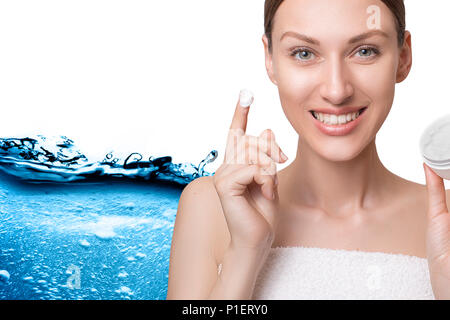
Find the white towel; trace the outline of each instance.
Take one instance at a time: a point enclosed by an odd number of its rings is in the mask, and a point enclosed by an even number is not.
[[[279,247],[271,248],[268,257],[257,278],[252,298],[258,300],[265,299],[269,300],[286,299],[381,299],[397,299],[401,300],[414,299],[434,299],[433,293],[430,281],[427,259],[408,255],[377,252],[371,252],[303,247]]]

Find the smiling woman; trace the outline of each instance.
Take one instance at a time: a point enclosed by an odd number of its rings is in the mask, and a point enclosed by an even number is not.
[[[395,84],[404,80],[409,72],[411,65],[411,54],[401,48],[409,49],[410,33],[405,30],[403,1],[379,2],[358,2],[358,6],[348,11],[338,10],[324,10],[330,6],[330,1],[323,1],[305,10],[295,7],[302,6],[302,1],[267,1],[265,9],[265,32],[263,41],[267,42],[266,67],[271,81],[278,86],[284,112],[296,131],[312,144],[316,141],[320,144],[322,152],[328,151],[335,159],[340,154],[347,153],[346,157],[338,159],[343,160],[355,157],[369,142],[382,125],[389,112],[393,100]],[[351,114],[364,110],[366,118],[376,110],[378,114],[367,119],[372,133],[365,135],[350,135],[355,131],[361,130],[358,125],[363,119]],[[375,29],[369,29],[371,14],[369,8],[374,5],[378,7],[379,25],[374,25]],[[288,10],[301,10],[306,13],[302,19],[296,19],[294,14],[283,14]],[[331,135],[341,137],[337,141],[323,139]],[[358,139],[365,138],[365,142],[349,143],[349,139]],[[292,108],[288,106],[301,104],[304,108]],[[349,154],[344,149],[357,147]],[[331,150],[328,141],[333,141]],[[320,14],[321,19],[313,19]],[[303,2],[303,8],[309,2]],[[319,121],[301,121],[302,119]],[[335,153],[338,148],[343,151]],[[309,95],[313,91],[317,95]],[[322,23],[326,19],[329,23]]]
[[[282,163],[286,161],[272,131],[264,130],[257,138],[245,134],[249,109],[238,102],[230,128],[224,162],[214,176],[198,179],[185,188],[180,199],[172,243],[169,279],[168,298],[252,299],[360,299],[419,299],[448,298],[450,267],[450,219],[445,204],[445,191],[442,183],[430,171],[426,171],[428,187],[404,179],[389,171],[378,157],[375,139],[392,106],[396,84],[407,78],[412,64],[411,35],[405,28],[405,9],[403,0],[266,0],[265,5],[265,31],[262,37],[267,75],[277,88],[284,113],[298,135],[297,157],[286,167],[277,173],[275,162]]]

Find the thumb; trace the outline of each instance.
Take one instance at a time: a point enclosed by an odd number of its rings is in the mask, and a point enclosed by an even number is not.
[[[428,214],[429,218],[433,218],[443,213],[449,212],[446,203],[446,193],[444,184],[443,179],[434,172],[430,167],[423,163],[426,179],[427,190],[428,196]]]

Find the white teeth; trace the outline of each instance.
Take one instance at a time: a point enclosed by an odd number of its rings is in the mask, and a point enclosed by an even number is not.
[[[330,117],[330,124],[334,125],[338,124],[338,119],[337,115],[331,114]]]
[[[314,117],[318,120],[326,124],[336,125],[338,124],[340,125],[345,124],[354,120],[359,117],[360,113],[360,111],[346,114],[337,116],[338,115],[330,114],[326,114],[320,113],[313,111]]]
[[[346,115],[339,115],[338,118],[338,123],[340,124],[344,124],[348,122],[346,119]]]
[[[351,114],[347,114],[346,117],[346,121],[348,122],[352,120],[352,115]]]

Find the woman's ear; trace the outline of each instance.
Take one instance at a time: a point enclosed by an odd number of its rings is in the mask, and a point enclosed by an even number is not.
[[[409,31],[405,31],[405,38],[403,46],[400,52],[400,56],[399,65],[397,72],[397,75],[396,82],[399,83],[406,79],[411,69],[412,63],[412,58],[411,39],[411,35]]]
[[[272,58],[272,54],[269,52],[268,47],[268,39],[264,33],[262,39],[264,47],[265,55],[265,64],[267,73],[271,81],[272,82],[276,85],[277,85],[277,81],[275,80],[273,68]]]

